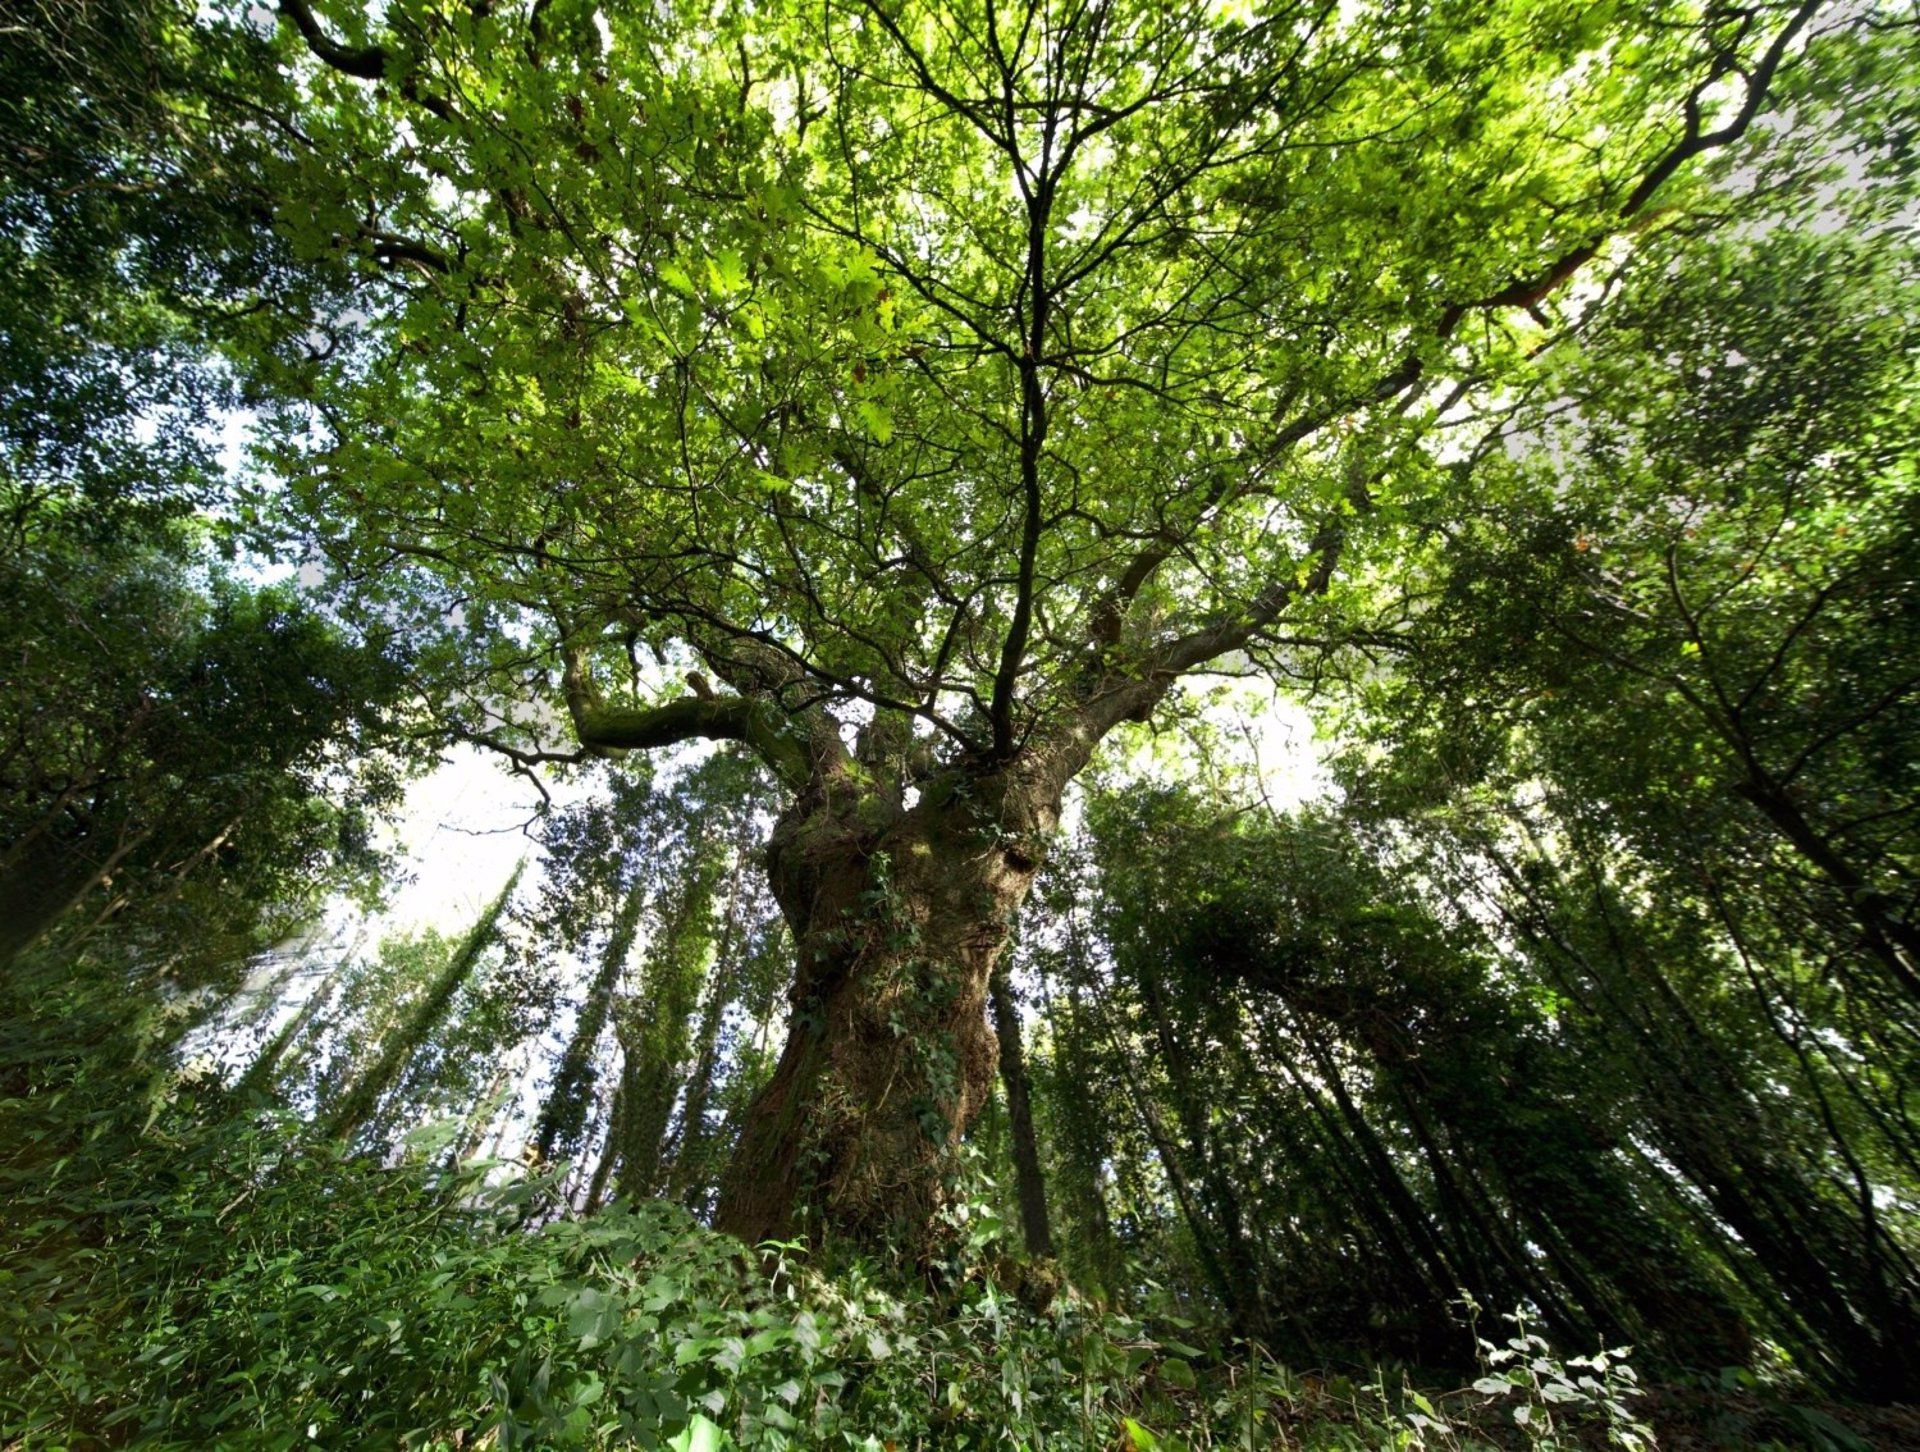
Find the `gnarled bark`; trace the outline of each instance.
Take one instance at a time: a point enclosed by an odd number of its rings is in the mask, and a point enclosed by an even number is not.
[[[932,779],[911,809],[868,793],[814,796],[791,809],[778,823],[767,853],[772,885],[798,947],[788,1040],[773,1076],[748,1110],[739,1144],[723,1180],[716,1225],[751,1242],[832,1232],[864,1243],[917,1249],[927,1242],[948,1192],[953,1151],[991,1092],[998,1050],[986,1013],[990,977],[1037,871],[1039,846],[1056,823],[1061,779],[1028,765],[990,776],[953,771]]]

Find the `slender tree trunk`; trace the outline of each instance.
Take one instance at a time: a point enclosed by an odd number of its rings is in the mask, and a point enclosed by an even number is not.
[[[606,1190],[618,1162],[626,1115],[625,1095],[621,1086],[616,1086],[609,1109],[607,1132],[603,1148],[592,1177],[584,1205],[584,1213],[591,1215],[604,1203]]]
[[[616,915],[595,976],[581,1009],[567,1048],[558,1066],[532,1140],[542,1161],[552,1159],[556,1149],[571,1150],[583,1127],[596,1075],[598,1048],[609,1019],[621,976],[631,952],[646,897],[645,887],[638,881],[630,887]]]
[[[1032,1115],[1031,1088],[1024,1060],[1019,1016],[1004,967],[997,967],[990,977],[990,996],[995,1030],[999,1041],[999,1068],[1008,1108],[1017,1191],[1024,1241],[1030,1257],[1051,1258],[1054,1254],[1041,1166]]]
[[[1920,999],[1920,933],[1885,895],[1872,887],[1826,836],[1817,829],[1787,789],[1768,776],[1750,759],[1751,777],[1736,788],[1798,852],[1841,892],[1866,947],[1913,998]]]
[[[50,847],[44,858],[17,865],[0,878],[0,971],[11,965],[15,959],[37,945],[58,923],[108,877],[131,852],[144,843],[149,833],[145,831],[117,842],[99,863],[88,863],[76,852]]]
[[[476,1152],[493,1120],[494,1114],[501,1108],[513,1066],[509,1060],[503,1058],[498,1062],[487,1087],[467,1115],[449,1161],[449,1168],[458,1169]]]
[[[679,1086],[678,1064],[651,1062],[629,1052],[621,1071],[621,1097],[625,1107],[615,1180],[618,1195],[629,1200],[652,1198],[659,1188],[663,1151]]]
[[[1251,1339],[1264,1339],[1271,1334],[1272,1321],[1263,1291],[1264,1277],[1257,1252],[1248,1239],[1238,1193],[1224,1169],[1191,1068],[1192,1056],[1170,1016],[1166,997],[1156,973],[1144,965],[1136,981],[1159,1047],[1186,1153],[1197,1171],[1201,1205],[1214,1229],[1229,1288],[1227,1303],[1233,1311],[1237,1332]]]
[[[1420,1203],[1373,1126],[1352,1099],[1343,1076],[1322,1041],[1296,1021],[1291,1025],[1291,1037],[1307,1050],[1319,1088],[1288,1059],[1287,1064],[1299,1087],[1320,1105],[1319,1087],[1329,1095],[1338,1118],[1393,1214],[1430,1268],[1430,1277],[1447,1295],[1465,1285],[1490,1300],[1502,1289],[1483,1264],[1470,1240],[1443,1216],[1431,1216]]]
[[[685,1081],[691,1026],[712,939],[712,902],[725,861],[719,845],[695,829],[695,844],[670,912],[648,954],[640,999],[622,1006],[615,1023],[623,1054],[621,1085],[626,1110],[617,1177],[618,1193],[632,1200],[657,1194],[675,1103]]]
[[[731,1001],[733,978],[725,963],[716,964],[716,978],[710,987],[697,1038],[695,1060],[687,1082],[687,1090],[666,1191],[668,1198],[688,1203],[695,1196],[709,1138],[706,1121],[719,1066],[719,1035],[724,1012]]]
[[[738,873],[747,851],[746,841],[737,842],[732,861],[735,877],[728,898],[695,1044],[694,1064],[687,1081],[687,1089],[666,1190],[667,1197],[693,1206],[707,1179],[708,1112],[719,1071],[721,1027],[746,969],[747,954],[740,925],[746,891]]]
[[[1102,1104],[1077,1082],[1077,1070],[1095,1050],[1083,996],[1087,967],[1075,907],[1067,912],[1070,976],[1064,998],[1066,1012],[1053,1018],[1054,1054],[1047,1086],[1053,1107],[1060,1175],[1056,1181],[1072,1224],[1075,1269],[1082,1278],[1091,1276],[1105,1295],[1113,1296],[1124,1274],[1125,1256],[1116,1236],[1108,1203],[1113,1123]],[[1063,1001],[1048,994],[1050,1006]]]
[[[1590,906],[1567,884],[1557,882],[1544,898],[1510,865],[1494,857],[1517,894],[1533,908],[1538,920],[1512,919],[1537,948],[1550,981],[1576,995],[1598,988],[1604,1018],[1632,1031],[1633,1066],[1640,1074],[1655,1145],[1712,1207],[1736,1268],[1749,1255],[1769,1284],[1769,1298],[1786,1311],[1789,1323],[1778,1327],[1812,1376],[1834,1389],[1869,1399],[1903,1399],[1920,1383],[1920,1289],[1909,1282],[1889,1286],[1872,1244],[1862,1245],[1853,1220],[1805,1173],[1788,1147],[1792,1142],[1748,1085],[1746,1073],[1693,1015],[1659,963],[1640,950],[1630,922],[1616,924],[1603,873],[1586,858],[1593,891]],[[1584,919],[1598,920],[1602,951],[1587,955],[1575,930]]]
[[[1220,1300],[1237,1335],[1254,1339],[1265,1332],[1263,1327],[1256,1329],[1252,1318],[1259,1308],[1250,1304],[1215,1244],[1217,1228],[1205,1212],[1186,1175],[1184,1158],[1167,1128],[1154,1097],[1133,1069],[1137,1057],[1102,1017],[1119,1077],[1158,1159],[1174,1201],[1188,1229],[1202,1269]]]
[[[381,1100],[399,1079],[415,1052],[440,1024],[462,984],[471,974],[483,951],[495,939],[498,925],[523,870],[523,862],[475,924],[408,1017],[388,1039],[376,1061],[353,1083],[341,1101],[322,1121],[327,1138],[350,1139],[372,1117]]]
[[[333,996],[336,986],[329,974],[329,982],[315,988],[283,1027],[255,1058],[234,1086],[236,1094],[244,1096],[260,1094],[271,1095],[279,1081],[285,1056],[315,1016]]]

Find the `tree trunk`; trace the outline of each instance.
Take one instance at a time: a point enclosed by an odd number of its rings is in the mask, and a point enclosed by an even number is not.
[[[686,1095],[665,1196],[695,1208],[708,1189],[708,1112],[720,1067],[720,1035],[726,1012],[733,1003],[737,985],[744,974],[746,953],[739,930],[744,892],[738,870],[747,854],[747,843],[740,842],[732,858],[735,875],[724,914],[695,1043],[694,1065],[688,1077]]]
[[[280,1080],[285,1057],[313,1019],[334,995],[336,986],[331,979],[315,988],[282,1028],[248,1066],[235,1085],[235,1093],[240,1096],[273,1095]]]
[[[616,1085],[609,1108],[608,1125],[604,1146],[591,1180],[584,1206],[584,1213],[590,1215],[596,1212],[604,1202],[605,1192],[619,1156],[619,1146],[624,1134],[626,1112],[625,1097],[620,1086]]]
[[[1031,1091],[1023,1055],[1018,1012],[1004,968],[991,974],[990,991],[994,1025],[999,1042],[999,1067],[1010,1119],[1016,1186],[1024,1239],[1029,1255],[1037,1259],[1052,1258],[1054,1252],[1032,1114]]]
[[[712,903],[726,861],[718,843],[700,834],[672,904],[648,953],[640,998],[621,1005],[614,1020],[622,1052],[621,1085],[625,1114],[616,1179],[619,1195],[630,1200],[654,1197],[659,1192],[664,1158],[675,1105],[685,1080],[693,1019],[713,939]]]
[[[374,1063],[351,1084],[342,1100],[321,1118],[322,1134],[331,1139],[351,1140],[371,1118],[385,1096],[398,1081],[417,1050],[439,1026],[455,996],[497,934],[499,924],[524,868],[523,860],[414,1007],[389,1036]]]
[[[59,922],[108,877],[134,849],[144,843],[148,834],[144,831],[129,838],[123,837],[97,862],[89,862],[80,850],[51,843],[43,856],[0,874],[0,969],[6,969],[19,957],[36,946]]]
[[[1755,806],[1782,837],[1840,891],[1868,950],[1882,963],[1910,996],[1920,1000],[1920,931],[1907,921],[1887,896],[1875,889],[1817,828],[1787,790],[1749,759],[1750,778],[1736,786],[1735,791]]]
[[[989,979],[1037,869],[1040,845],[1058,819],[1059,785],[1008,770],[989,778],[952,771],[929,781],[911,810],[871,792],[816,791],[782,816],[768,848],[771,885],[798,947],[787,1041],[774,1073],[750,1107],[722,1185],[715,1225],[749,1242],[833,1233],[869,1247],[923,1252],[935,1239],[937,1215],[949,1194],[954,1151],[991,1091],[997,1046],[986,1016]]]
[[[580,1010],[572,1036],[556,1071],[532,1139],[542,1162],[553,1159],[556,1151],[566,1152],[574,1149],[583,1129],[595,1085],[600,1044],[612,1011],[620,980],[635,940],[647,893],[642,882],[629,886],[617,912],[594,979]]]

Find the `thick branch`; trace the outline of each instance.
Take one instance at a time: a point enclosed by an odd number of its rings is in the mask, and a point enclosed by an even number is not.
[[[1141,661],[1124,670],[1103,669],[1086,690],[1075,724],[1067,734],[1078,742],[1077,750],[1084,752],[1123,720],[1145,720],[1176,680],[1208,662],[1243,647],[1271,625],[1296,601],[1323,594],[1330,586],[1347,538],[1344,525],[1336,519],[1324,526],[1309,543],[1302,571],[1275,581],[1244,607],[1227,611],[1200,629],[1162,642]]]
[[[359,47],[343,46],[329,36],[305,0],[279,0],[280,11],[297,29],[313,55],[332,69],[359,79],[378,82],[386,80],[397,70],[400,93],[444,120],[452,120],[452,109],[443,98],[420,92],[416,76],[404,65],[396,67],[394,53],[378,44]]]
[[[596,751],[650,750],[698,739],[733,740],[747,744],[784,784],[797,791],[805,788],[811,776],[811,757],[805,745],[794,737],[772,704],[745,696],[689,696],[649,707],[609,707],[602,702],[587,673],[585,649],[571,644],[564,650],[565,698],[575,731],[582,744]]]
[[[380,81],[385,79],[390,58],[389,52],[382,46],[349,47],[341,45],[329,37],[305,0],[279,0],[280,11],[297,29],[314,55],[333,69],[361,79]]]
[[[451,272],[453,265],[447,254],[423,242],[383,232],[369,231],[362,234],[377,262],[385,268],[408,267],[427,275],[444,276]]]
[[[1323,595],[1330,585],[1347,537],[1344,527],[1336,521],[1323,527],[1310,544],[1308,558],[1312,565],[1305,574],[1272,584],[1247,608],[1208,627],[1165,643],[1152,655],[1151,673],[1175,676],[1247,644],[1259,632],[1275,622],[1288,607],[1299,599]]]

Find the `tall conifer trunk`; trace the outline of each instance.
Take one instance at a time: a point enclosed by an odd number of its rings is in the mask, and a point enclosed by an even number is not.
[[[990,985],[992,1012],[1000,1049],[1000,1070],[1010,1124],[1017,1193],[1024,1241],[1029,1254],[1036,1258],[1052,1258],[1054,1252],[1031,1104],[1031,1086],[1025,1063],[1018,1010],[1004,966],[995,970]]]
[[[573,1033],[557,1069],[534,1134],[534,1142],[541,1160],[551,1159],[557,1150],[571,1150],[584,1128],[598,1072],[597,1055],[619,988],[619,981],[632,950],[647,895],[643,883],[636,882],[627,888],[603,949],[600,964],[583,1003]]]
[[[498,933],[499,925],[525,867],[523,860],[430,984],[426,992],[385,1040],[376,1059],[350,1084],[340,1101],[319,1118],[323,1133],[329,1138],[351,1140],[372,1118],[387,1094],[400,1080],[414,1055],[442,1023],[458,992]]]

